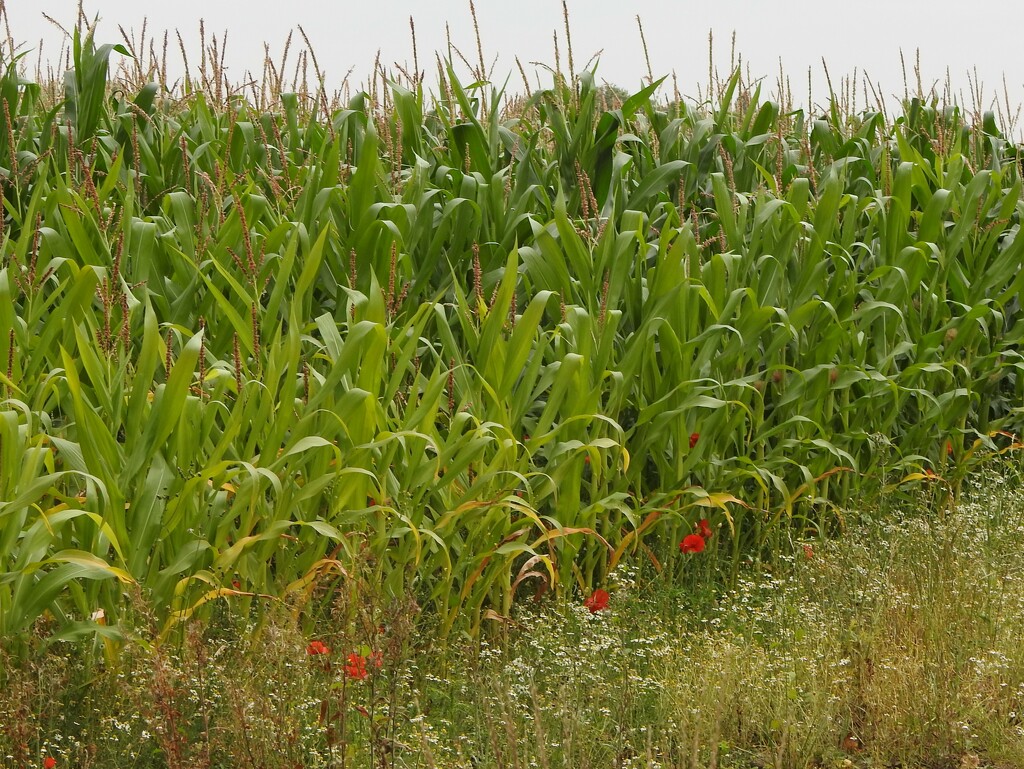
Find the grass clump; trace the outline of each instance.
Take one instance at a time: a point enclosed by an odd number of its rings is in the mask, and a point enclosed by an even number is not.
[[[798,767],[803,766],[1012,767],[1024,760],[1024,654],[1018,640],[1024,628],[1019,552],[1024,543],[1024,494],[991,476],[950,509],[908,505],[858,516],[847,537],[748,568],[733,590],[712,574],[683,593],[649,570],[620,569],[608,584],[609,605],[592,613],[580,597],[521,605],[509,619],[493,619],[481,639],[437,644],[436,624],[411,604],[393,605],[368,589],[311,624],[286,611],[271,613],[258,627],[228,615],[212,624],[194,623],[178,647],[133,643],[110,665],[82,666],[84,648],[64,645],[39,654],[28,667],[5,668],[2,750],[11,766],[39,765],[41,755],[56,755],[63,765],[207,766],[572,767]]]

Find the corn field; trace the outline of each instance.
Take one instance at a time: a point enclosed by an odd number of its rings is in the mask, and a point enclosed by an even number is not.
[[[208,81],[116,87],[109,70],[114,48],[79,30],[62,84],[35,83],[5,59],[0,89],[0,637],[24,636],[43,618],[55,623],[52,639],[121,638],[117,619],[141,600],[162,633],[227,601],[244,613],[276,600],[302,607],[346,588],[358,560],[389,593],[414,595],[445,633],[470,632],[540,592],[592,591],[621,563],[638,562],[683,581],[696,558],[677,546],[702,518],[719,534],[707,544],[733,570],[748,556],[843,528],[843,511],[870,494],[925,487],[951,493],[978,462],[1016,449],[1024,399],[1021,155],[992,117],[914,97],[896,119],[874,111],[784,109],[736,73],[703,104],[661,96],[661,80],[619,100],[589,71],[554,75],[551,87],[520,96],[480,78],[460,78],[452,62],[439,58],[432,87],[416,74],[331,105],[322,93],[287,92],[257,101]]]

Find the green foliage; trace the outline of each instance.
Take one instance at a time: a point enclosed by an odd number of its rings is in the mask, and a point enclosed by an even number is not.
[[[892,126],[879,115],[789,115],[732,81],[710,109],[658,103],[655,85],[610,104],[590,73],[507,105],[485,82],[464,86],[450,66],[439,69],[437,100],[396,82],[380,104],[364,93],[333,115],[303,111],[298,94],[282,94],[279,111],[263,111],[236,97],[221,105],[200,91],[173,105],[148,85],[132,99],[107,87],[108,47],[77,34],[61,118],[10,65],[0,83],[6,131],[0,131],[4,222],[0,251],[0,379],[7,398],[0,403],[0,636],[23,634],[45,612],[59,619],[59,638],[96,634],[115,640],[126,585],[138,586],[165,631],[217,599],[237,602],[243,612],[269,601],[329,600],[356,554],[372,553],[376,580],[395,596],[411,591],[439,617],[444,632],[477,630],[490,611],[504,616],[523,594],[597,586],[622,559],[645,558],[670,575],[683,576],[692,560],[675,547],[701,517],[729,534],[714,541],[734,569],[745,554],[778,546],[792,528],[818,536],[843,525],[835,506],[886,484],[957,483],[978,459],[1014,448],[1021,417],[1021,183],[1018,156],[989,118],[973,127],[957,111],[914,101]],[[89,621],[100,608],[110,624]]]

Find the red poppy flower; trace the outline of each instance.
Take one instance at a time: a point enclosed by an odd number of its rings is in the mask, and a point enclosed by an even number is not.
[[[697,525],[699,535],[705,539],[709,539],[713,537],[714,532],[709,523],[708,519],[701,519]]]
[[[680,543],[679,547],[682,553],[699,553],[705,550],[705,541],[703,537],[698,534],[689,534]]]
[[[329,655],[331,651],[322,641],[314,640],[309,643],[306,649],[307,655],[313,656],[320,655]]]
[[[370,660],[375,668],[380,669],[383,665],[383,655],[382,651],[378,650],[371,653]]]
[[[946,454],[951,456],[954,450],[953,445],[951,440],[947,440],[945,446]]]
[[[56,759],[52,756],[47,756],[44,760],[42,765],[44,769],[53,769],[56,767],[57,763]]]
[[[344,670],[346,676],[358,680],[365,679],[368,675],[366,668],[366,657],[352,652],[346,659]]]
[[[700,436],[698,432],[693,432],[689,437],[689,446],[692,450],[697,444]]]
[[[813,559],[814,555],[814,551],[811,545],[806,544],[802,546],[805,559],[809,560]]]
[[[584,607],[588,609],[591,613],[595,613],[604,609],[608,606],[610,596],[608,592],[602,589],[597,589],[584,601]]]

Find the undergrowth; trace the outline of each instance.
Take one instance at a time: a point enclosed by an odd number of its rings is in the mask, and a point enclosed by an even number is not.
[[[734,590],[726,589],[726,573],[712,566],[686,590],[667,583],[649,568],[622,567],[611,576],[607,607],[593,612],[584,607],[586,595],[521,602],[508,619],[494,614],[482,638],[438,640],[434,619],[410,601],[394,603],[367,583],[337,599],[331,610],[314,618],[281,604],[258,622],[224,613],[207,623],[193,622],[176,643],[156,644],[142,629],[111,663],[91,663],[93,650],[66,643],[39,650],[26,665],[3,665],[0,745],[5,767],[35,767],[52,755],[60,766],[465,767],[591,767],[1018,766],[1024,759],[1024,647],[1024,595],[1020,553],[1024,547],[1024,495],[1014,482],[993,474],[967,490],[962,502],[852,511],[848,535],[832,542],[799,542],[777,561],[747,564]]]

